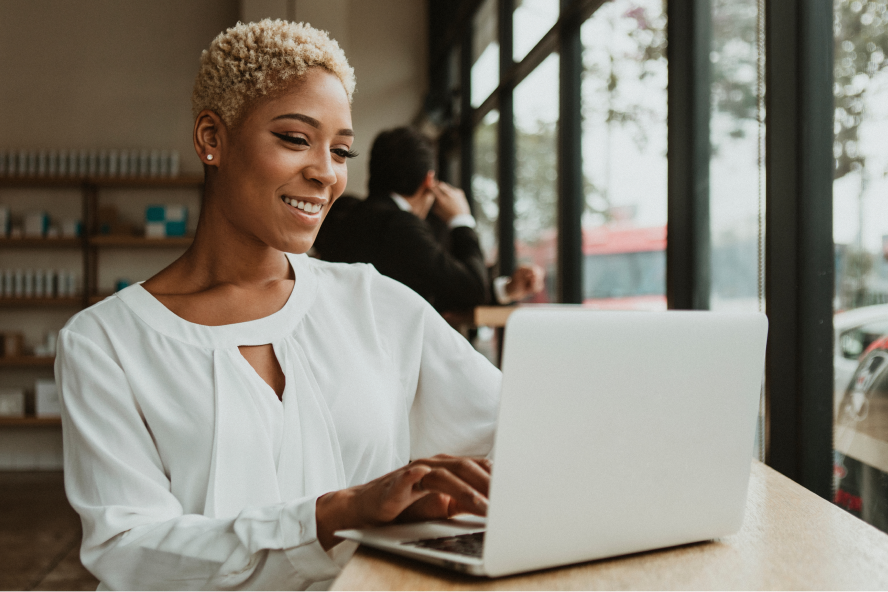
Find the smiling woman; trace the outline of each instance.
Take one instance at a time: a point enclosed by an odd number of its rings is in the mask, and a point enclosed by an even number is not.
[[[313,242],[321,222],[333,201],[343,192],[347,182],[347,159],[352,156],[351,145],[354,137],[348,98],[340,79],[324,68],[316,66],[280,91],[253,101],[249,109],[238,118],[238,123],[230,126],[215,112],[205,109],[198,113],[195,124],[194,141],[197,154],[204,156],[206,175],[206,206],[200,224],[217,233],[231,234],[232,224],[241,227],[261,244],[281,252],[305,253]]]
[[[355,79],[337,43],[307,25],[268,20],[237,26],[221,34],[203,54],[194,92],[194,146],[206,169],[204,203],[193,244],[182,257],[148,281],[130,287],[73,317],[60,334],[56,370],[63,406],[66,490],[84,525],[82,561],[108,588],[139,589],[235,588],[290,589],[321,585],[335,575],[354,548],[334,537],[335,531],[401,520],[445,517],[459,512],[486,513],[490,463],[482,458],[491,447],[501,375],[418,295],[367,266],[323,263],[306,256],[330,207],[345,188],[353,138],[350,104]]]

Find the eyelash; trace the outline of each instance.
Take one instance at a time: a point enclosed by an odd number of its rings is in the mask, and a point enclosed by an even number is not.
[[[307,146],[308,144],[305,139],[297,136],[291,136],[274,132],[272,132],[273,135],[286,142],[293,144]],[[349,149],[350,150],[340,149],[330,150],[339,157],[348,159],[357,157],[358,153]]]

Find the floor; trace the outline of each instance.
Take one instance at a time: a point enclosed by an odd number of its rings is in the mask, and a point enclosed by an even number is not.
[[[68,503],[64,493],[62,472],[0,472],[0,590],[94,590],[99,583],[79,562],[79,550],[81,530],[79,519]]]

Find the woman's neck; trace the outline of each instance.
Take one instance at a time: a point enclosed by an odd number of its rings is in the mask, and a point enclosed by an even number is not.
[[[223,213],[211,205],[201,212],[194,242],[185,257],[194,273],[203,276],[202,281],[208,284],[228,283],[249,286],[289,278],[290,270],[285,254],[273,248],[231,223]]]
[[[271,247],[244,231],[242,227],[232,223],[212,196],[205,196],[194,241],[187,251],[178,260],[143,284],[146,289],[153,294],[184,295],[205,292],[221,286],[231,286],[249,290],[253,288],[264,290],[271,284],[284,280],[292,280],[292,270],[284,253]]]

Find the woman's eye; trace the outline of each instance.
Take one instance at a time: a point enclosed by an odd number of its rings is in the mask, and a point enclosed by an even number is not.
[[[343,149],[332,149],[331,152],[338,156],[342,158],[348,159],[357,157],[359,154],[351,150]]]
[[[297,145],[304,146],[308,146],[307,142],[304,138],[297,136],[292,136],[275,132],[272,132],[273,135],[286,142]]]

